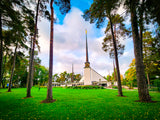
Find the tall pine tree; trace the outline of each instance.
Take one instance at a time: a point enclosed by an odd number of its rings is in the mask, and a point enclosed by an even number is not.
[[[112,19],[114,15],[114,10],[115,10],[119,7],[118,0],[94,0],[94,1],[91,6],[89,10],[86,10],[83,16],[85,20],[90,20],[90,23],[92,23],[96,22],[96,24],[98,28],[101,27],[104,22],[105,22],[105,21],[107,17],[110,23],[110,28],[111,36],[110,36],[112,40],[113,44],[115,59],[117,72],[118,86],[118,94],[119,96],[123,96],[120,77],[120,73],[118,57],[117,46],[117,42],[114,35],[113,24],[113,19]]]

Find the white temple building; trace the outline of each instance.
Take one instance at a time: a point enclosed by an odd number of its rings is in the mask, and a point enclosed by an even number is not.
[[[103,76],[98,73],[93,69],[90,67],[90,63],[88,57],[88,50],[87,35],[87,30],[86,33],[86,60],[84,70],[84,75],[79,82],[80,84],[87,85],[95,85],[110,86],[111,84],[111,82],[108,82]]]
[[[109,82],[102,76],[93,69],[90,67],[86,68],[84,68],[84,75],[80,81],[78,82],[85,85],[95,85],[110,86],[111,84],[111,82]]]

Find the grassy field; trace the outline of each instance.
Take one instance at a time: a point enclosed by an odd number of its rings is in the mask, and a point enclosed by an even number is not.
[[[84,119],[91,120],[115,120],[119,119],[134,120],[132,119],[139,120],[160,120],[160,102],[154,103],[147,103],[133,102],[138,99],[138,95],[137,91],[123,90],[123,94],[128,97],[117,97],[117,90],[107,89],[94,89],[90,90],[80,89],[53,88],[53,96],[57,101],[53,103],[39,103],[46,98],[47,88],[41,88],[40,91],[36,88],[32,88],[32,98],[24,99],[22,98],[26,96],[26,88],[14,88],[11,93],[6,92],[8,89],[0,89],[0,120],[6,120],[10,119],[14,120],[27,119],[36,119],[65,120],[69,119],[78,120]],[[160,101],[160,93],[150,92],[151,96],[152,96],[152,100],[156,101]]]

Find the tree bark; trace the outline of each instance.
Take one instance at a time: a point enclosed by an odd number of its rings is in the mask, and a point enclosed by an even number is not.
[[[6,60],[7,60],[8,52],[6,50],[6,54],[4,59],[3,68],[5,69],[2,69],[2,76],[3,76],[5,72]],[[2,77],[2,82],[1,82],[3,89],[5,87],[4,80],[4,78]]]
[[[116,82],[117,80],[117,74],[114,62],[114,61],[113,59],[114,72],[114,78]],[[112,25],[114,26],[114,38],[116,42],[116,24]],[[117,46],[117,45],[116,44],[116,46]]]
[[[36,38],[37,32],[37,28],[38,14],[39,8],[40,0],[38,0],[36,12],[35,24],[35,28],[33,29],[35,29],[34,34],[33,43],[33,47],[31,52],[31,56],[29,68],[29,75],[28,82],[27,86],[28,84],[27,89],[27,97],[31,97],[31,85],[33,77],[32,78],[33,74],[33,67],[34,57],[34,53]]]
[[[117,77],[116,70],[114,63],[114,59],[113,61],[114,73],[114,81],[117,81]]]
[[[53,68],[53,26],[54,28],[53,24],[54,20],[53,16],[54,12],[53,5],[53,0],[51,0],[50,4],[51,12],[51,23],[50,30],[51,28],[50,33],[50,50],[49,65],[49,78],[48,83],[47,96],[47,100],[53,100],[52,93],[52,74],[53,70],[52,72]]]
[[[3,62],[3,42],[2,29],[2,15],[0,10],[0,87],[2,82],[3,76],[2,76]]]
[[[8,92],[11,92],[12,81],[14,73],[15,66],[16,58],[17,49],[18,45],[17,44],[15,50],[14,55],[13,64],[11,74],[9,85],[8,90]]]
[[[113,26],[111,18],[109,18],[111,27],[112,38],[114,47],[115,59],[117,72],[117,76],[118,88],[118,94],[119,96],[123,96],[121,84],[120,74],[119,65],[118,58],[117,47],[115,37],[114,38]]]
[[[29,58],[29,65],[31,65],[30,61],[31,61],[31,56],[32,54],[31,53],[32,52],[32,45],[33,45],[33,36],[31,36],[31,38],[30,38],[31,40],[30,40],[30,51],[29,50],[30,58]],[[28,83],[29,83],[29,72],[27,77],[26,89],[28,87]],[[30,67],[30,66],[29,67]],[[28,72],[28,71],[27,72]]]
[[[149,88],[151,88],[150,83],[149,74],[147,72],[147,79]]]
[[[143,42],[142,44],[143,40],[142,42],[143,38],[143,29],[144,31],[143,23],[143,19],[144,21],[143,17],[144,7],[144,1],[146,0],[142,0],[140,11],[140,15],[139,26],[140,29],[139,30],[140,35],[139,33],[140,39],[141,43],[140,41],[141,50],[142,58],[143,60],[143,44],[142,46]]]
[[[146,82],[145,74],[144,69],[143,59],[142,54],[141,47],[142,49],[141,44],[142,46],[141,42],[142,42],[139,37],[138,30],[137,18],[136,11],[136,5],[135,1],[130,1],[130,6],[131,16],[132,32],[133,39],[134,45],[135,62],[136,68],[137,83],[138,87],[139,98],[141,102],[147,102],[151,101],[151,100],[148,89]]]

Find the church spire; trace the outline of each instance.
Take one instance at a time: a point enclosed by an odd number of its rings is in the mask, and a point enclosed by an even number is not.
[[[85,68],[90,67],[90,65],[88,57],[88,49],[87,36],[87,29],[85,30],[86,36],[86,57]]]
[[[74,82],[74,68],[73,67],[74,67],[72,62],[72,70],[71,82]]]

